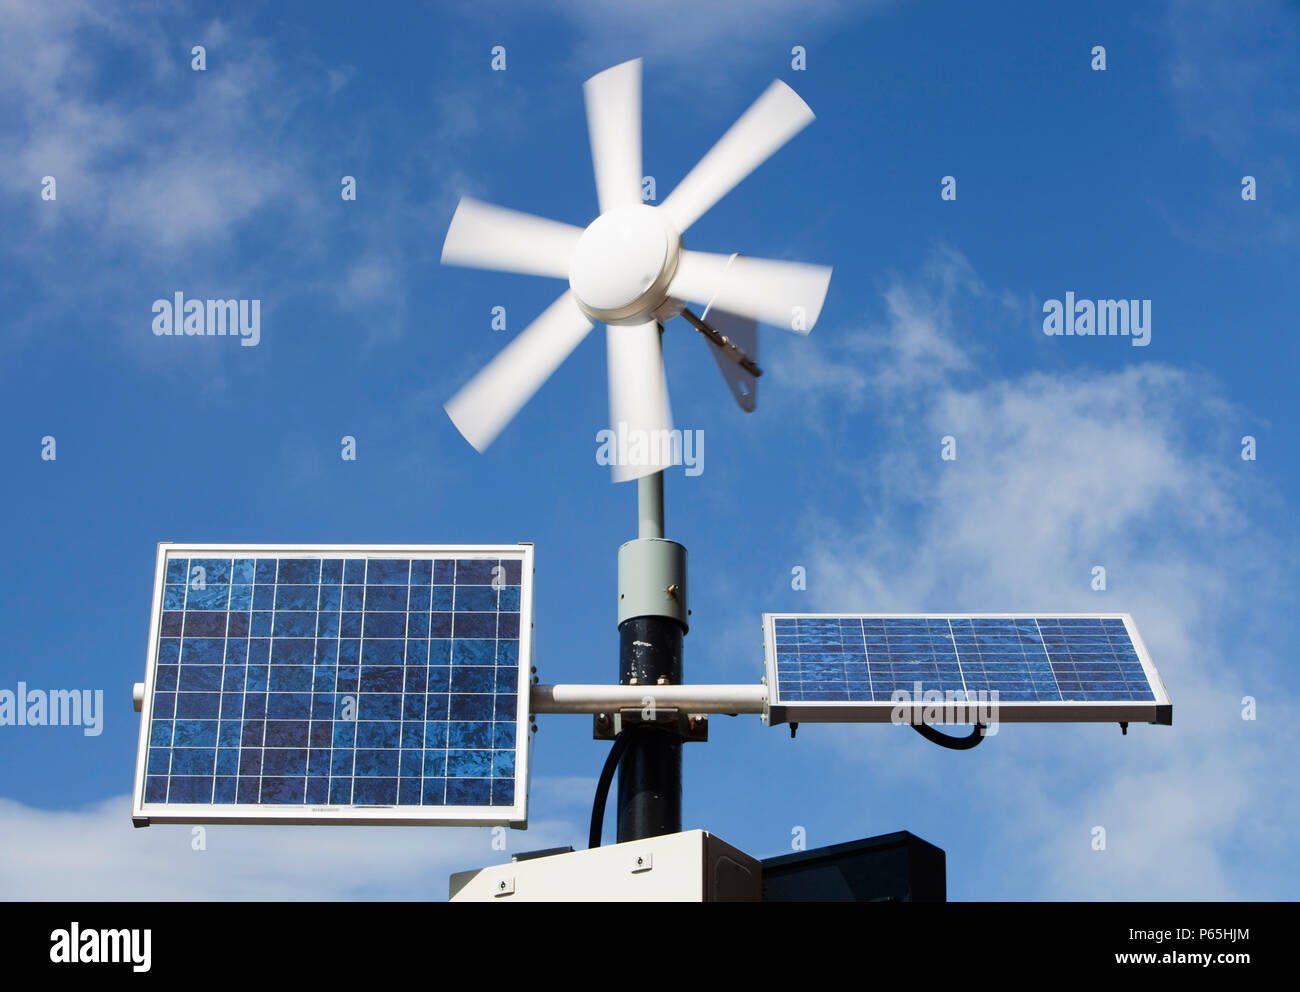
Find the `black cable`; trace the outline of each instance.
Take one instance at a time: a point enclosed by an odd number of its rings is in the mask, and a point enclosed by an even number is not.
[[[629,734],[625,729],[616,736],[601,772],[594,799],[589,835],[589,848],[598,848],[601,844],[601,835],[608,792],[616,769],[629,741]]]
[[[970,735],[966,737],[955,737],[942,733],[931,726],[922,722],[910,724],[913,728],[927,740],[946,748],[957,750],[964,750],[974,748],[984,739],[986,725],[975,723]]]

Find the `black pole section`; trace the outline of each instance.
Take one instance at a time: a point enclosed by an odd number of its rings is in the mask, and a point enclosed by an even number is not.
[[[629,740],[619,766],[617,818],[617,842],[624,842],[681,831],[682,740],[676,733],[650,725],[633,724],[622,730]],[[657,684],[682,684],[683,627],[673,619],[659,616],[643,616],[629,619],[620,624],[620,683],[644,686],[649,696]]]
[[[674,732],[643,724],[633,724],[623,730],[629,739],[619,769],[619,842],[681,832],[681,738]],[[664,616],[636,616],[619,624],[619,682],[624,685],[644,685],[647,697],[653,695],[662,678],[669,685],[681,685],[681,624]]]

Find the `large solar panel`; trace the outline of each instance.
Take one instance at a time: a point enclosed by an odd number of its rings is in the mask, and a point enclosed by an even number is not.
[[[923,718],[928,722],[967,722],[977,703],[990,708],[997,721],[1099,721],[1172,723],[1172,704],[1129,614],[1008,615],[1004,614],[900,615],[878,614],[764,614],[770,722],[868,722]]]
[[[532,652],[532,546],[255,546],[163,544],[159,546],[133,813],[135,822],[307,822],[525,825],[529,672]]]

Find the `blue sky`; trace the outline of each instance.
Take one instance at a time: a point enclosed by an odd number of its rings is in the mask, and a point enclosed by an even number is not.
[[[592,334],[484,456],[462,441],[441,404],[558,293],[554,280],[440,267],[441,240],[462,193],[584,226],[597,212],[580,83],[623,59],[644,56],[644,166],[662,198],[774,77],[793,85],[819,118],[690,229],[688,247],[834,265],[822,319],[807,339],[764,328],[758,412],[737,408],[699,337],[680,319],[664,335],[675,424],[705,431],[704,473],[667,478],[668,534],[690,548],[693,624],[685,645],[688,682],[752,682],[761,675],[763,611],[1131,611],[1176,703],[1174,727],[1011,726],[972,753],[947,753],[894,726],[766,728],[756,718],[714,719],[711,743],[686,748],[684,819],[761,858],[788,852],[796,826],[814,847],[905,828],[946,849],[952,899],[1293,898],[1296,893],[1296,585],[1296,259],[1300,241],[1300,10],[1285,3],[1030,4],[849,3],[462,3],[384,7],[382,16],[328,4],[139,4],[127,10],[3,0],[0,46],[0,293],[7,557],[1,576],[0,684],[105,690],[105,732],[0,726],[0,890],[19,898],[443,897],[448,873],[505,859],[485,830],[212,828],[201,852],[185,827],[131,830],[128,811],[139,726],[128,693],[143,676],[156,542],[536,543],[538,669],[549,683],[616,680],[615,551],[635,530],[635,486],[613,486],[593,455],[607,416],[603,335]],[[592,789],[605,753],[584,717],[543,716],[534,751],[530,830],[508,836],[511,852],[585,841]],[[151,304],[174,294],[262,300],[261,343],[153,336]],[[1042,304],[1065,296],[1152,300],[1152,342],[1044,336]],[[942,436],[958,438],[958,460],[940,461]],[[207,71],[189,69],[194,44],[207,46]],[[490,71],[492,46],[506,46],[507,71]],[[357,201],[340,200],[343,175],[357,177]],[[341,436],[357,438],[357,461],[340,459]],[[508,330],[490,329],[492,307],[506,307]],[[1106,71],[1090,69],[1093,45],[1106,46]],[[1107,591],[1089,586],[1095,564],[1107,567]],[[944,175],[956,177],[957,200],[939,199]],[[791,68],[792,46],[806,46],[807,70]],[[792,567],[807,569],[807,591],[791,589]],[[1257,460],[1241,459],[1243,435],[1256,438]],[[56,438],[57,460],[40,459],[44,436]]]

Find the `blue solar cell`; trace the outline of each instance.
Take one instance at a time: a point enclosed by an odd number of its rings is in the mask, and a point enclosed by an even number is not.
[[[822,617],[780,616],[771,620],[776,704],[821,701],[856,703],[896,701],[895,692],[905,692],[909,700],[936,689],[948,698],[973,700],[996,690],[1001,701],[1058,702],[1154,702],[1158,700],[1122,617]]]
[[[250,553],[231,558],[211,552],[194,558],[168,555],[163,566],[158,642],[145,719],[142,802],[148,804],[283,807],[319,805],[439,808],[513,806],[516,787],[522,563],[518,558],[348,555],[330,558],[305,552],[277,558]]]

